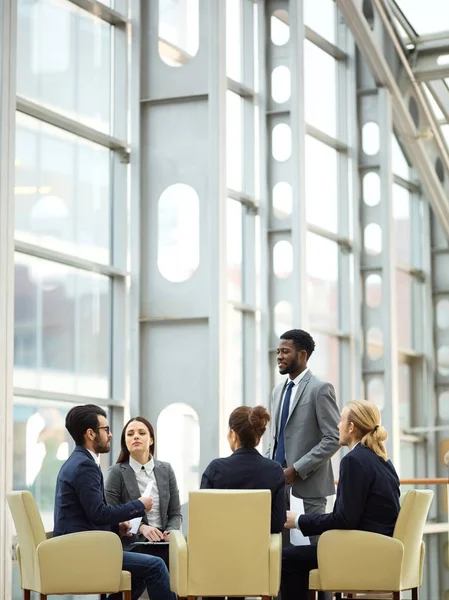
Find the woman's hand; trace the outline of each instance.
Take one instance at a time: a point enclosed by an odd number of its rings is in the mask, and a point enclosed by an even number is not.
[[[162,540],[164,536],[164,535],[158,528],[147,525],[141,525],[139,531],[148,541],[157,542]]]

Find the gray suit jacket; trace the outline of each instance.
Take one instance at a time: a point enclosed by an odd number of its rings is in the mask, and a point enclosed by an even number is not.
[[[285,427],[285,443],[287,466],[293,465],[297,473],[296,479],[292,485],[294,495],[301,498],[311,498],[324,497],[335,493],[334,475],[330,460],[339,447],[338,423],[340,419],[333,386],[314,376],[309,370],[301,380],[295,394],[291,400],[291,411]],[[274,459],[280,416],[281,402],[287,381],[273,389],[271,405],[271,431],[270,446],[265,456]]]
[[[154,459],[154,473],[158,489],[160,504],[160,510],[163,530],[171,530],[180,529],[182,521],[179,493],[174,472],[170,464]],[[111,505],[118,505],[137,499],[141,496],[134,471],[127,461],[113,465],[110,469],[105,485],[105,494],[107,503]],[[138,539],[143,540],[143,536],[135,536],[127,538],[121,538],[125,550]],[[148,523],[146,516],[143,516],[142,523]]]

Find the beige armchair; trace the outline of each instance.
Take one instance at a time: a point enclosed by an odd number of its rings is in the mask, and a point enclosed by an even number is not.
[[[81,532],[48,539],[35,501],[29,490],[7,493],[7,500],[12,514],[18,537],[17,557],[20,570],[20,581],[24,600],[30,600],[30,590],[40,594],[40,600],[46,600],[48,595],[76,594],[94,594],[122,592],[125,600],[131,600],[131,573],[122,570],[122,546],[119,538],[115,533],[100,531]]]
[[[270,534],[271,508],[271,494],[269,490],[200,490],[189,494],[188,531],[188,542],[180,531],[171,531],[170,536],[170,576],[171,588],[179,597],[218,596],[260,596],[267,598],[278,594],[280,583],[281,557],[282,551],[281,534]]]
[[[361,531],[351,531],[335,530],[326,532],[320,537],[318,545],[318,569],[312,570],[309,577],[309,600],[315,600],[318,591],[324,591],[346,593],[353,598],[357,593],[382,592],[392,594],[393,600],[400,600],[401,591],[412,590],[412,600],[418,600],[418,591],[422,584],[425,545],[422,540],[424,527],[433,497],[433,491],[424,491],[410,490],[404,498],[392,537]]]

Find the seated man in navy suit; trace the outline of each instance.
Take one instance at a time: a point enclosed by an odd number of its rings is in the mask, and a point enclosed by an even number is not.
[[[66,427],[76,444],[75,449],[61,468],[57,478],[54,513],[54,536],[92,530],[114,531],[121,535],[127,535],[129,527],[128,519],[142,516],[152,508],[153,502],[151,498],[142,497],[118,506],[108,506],[105,499],[103,478],[99,463],[99,454],[110,452],[110,440],[112,436],[104,410],[94,404],[73,407],[68,413],[66,419]],[[170,590],[169,575],[164,561],[158,557],[130,552],[123,552],[123,569],[131,573],[132,581],[132,600],[138,600],[146,588],[151,600],[174,600],[175,596]],[[121,598],[122,593],[109,595],[109,600]]]
[[[340,466],[340,475],[333,513],[296,515],[288,510],[286,528],[298,528],[306,536],[316,536],[328,530],[341,529],[365,531],[392,536],[399,511],[400,485],[398,476],[393,465],[387,456],[384,443],[388,436],[386,430],[380,425],[380,414],[376,405],[366,401],[354,401],[348,403],[342,412],[339,426],[339,442],[341,446],[347,446],[350,451],[342,460]],[[317,567],[317,546],[297,546],[283,549],[282,566],[281,591],[282,600],[307,600],[309,571]]]

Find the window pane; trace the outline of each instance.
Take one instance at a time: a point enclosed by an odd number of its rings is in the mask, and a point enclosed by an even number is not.
[[[227,169],[227,186],[238,191],[242,191],[243,180],[243,101],[241,97],[233,92],[227,90],[226,99],[227,104],[226,125],[226,147]]]
[[[241,69],[242,61],[242,8],[241,4],[242,0],[225,0],[226,4],[226,72],[228,77],[237,81],[241,81],[242,75]]]
[[[109,278],[56,263],[17,253],[15,259],[15,363],[14,386],[77,394],[96,397],[109,397],[111,291]]]
[[[411,247],[411,233],[410,210],[411,209],[410,194],[408,190],[394,183],[393,188],[393,204],[394,234],[394,240],[396,255],[396,262],[408,264],[412,264]]]
[[[111,102],[111,26],[65,0],[40,0],[32,2],[25,0],[19,0],[18,5],[17,82],[17,93],[90,126],[105,132],[110,132]]]
[[[304,42],[305,62],[305,119],[307,123],[317,128],[331,136],[336,138],[337,130],[337,123],[336,119],[337,105],[336,60],[328,54],[307,40]]]
[[[315,341],[316,347],[314,352],[309,362],[309,365],[314,374],[325,381],[329,382],[334,386],[338,403],[339,389],[339,343],[337,338],[311,332],[311,334]]]
[[[412,291],[412,277],[407,273],[397,270],[396,273],[396,304],[398,335],[398,345],[403,348],[410,349],[412,348],[412,332],[411,313]]]
[[[398,0],[398,4],[407,18],[420,36],[429,33],[433,33],[447,29],[447,25],[449,22],[449,4],[440,0],[427,0],[425,3],[420,0]]]
[[[403,152],[397,140],[396,136],[392,133],[392,165],[393,173],[401,177],[406,180],[410,180],[410,170],[407,161]]]
[[[336,9],[334,0],[305,0],[303,5],[304,7],[304,24],[331,42],[335,43],[335,15]]]
[[[17,112],[16,127],[15,196],[15,234],[17,239],[96,262],[106,264],[110,261],[110,154],[110,150]]]
[[[337,330],[339,323],[338,280],[338,247],[336,243],[313,233],[307,233],[307,252],[306,250],[309,319],[311,326],[329,327]]]
[[[223,427],[220,433],[219,447],[220,449],[220,455],[229,455],[230,451],[226,436],[228,429],[228,422],[229,416],[233,409],[243,404],[243,316],[241,311],[236,310],[230,305],[228,305],[227,313],[226,332],[226,352],[225,359],[226,369],[224,401],[221,406],[221,422]]]
[[[310,136],[306,136],[305,151],[305,159],[306,173],[305,177],[306,193],[306,216],[307,222],[333,232],[338,232],[338,189],[337,164],[338,158],[337,151]]]
[[[411,412],[410,383],[411,369],[409,364],[398,364],[398,383],[400,419],[400,427],[404,429],[411,427]]]
[[[242,206],[240,202],[231,199],[227,199],[227,262],[228,284],[228,299],[237,302],[242,302]]]

